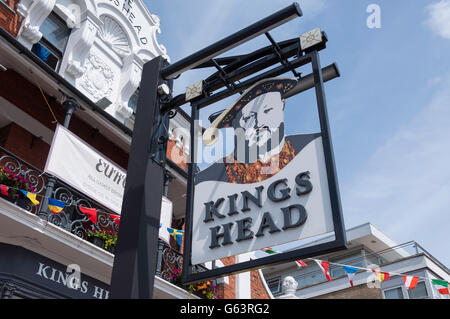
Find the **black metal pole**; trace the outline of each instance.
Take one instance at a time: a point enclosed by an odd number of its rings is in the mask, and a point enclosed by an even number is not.
[[[56,184],[57,180],[54,176],[49,176],[46,188],[45,196],[40,206],[39,212],[39,216],[42,218],[48,219],[48,200],[53,194],[54,188]],[[67,97],[67,98],[62,104],[62,106],[66,112],[65,120],[64,123],[64,127],[68,129],[74,111],[75,111],[81,108],[75,99],[71,97]]]
[[[164,182],[164,166],[152,160],[155,139],[159,139],[155,129],[155,122],[159,122],[160,112],[160,103],[157,88],[161,81],[160,72],[163,62],[162,57],[157,57],[144,65],[137,108],[136,120],[134,128],[122,208],[121,221],[111,281],[111,299],[149,299],[153,297],[154,280],[157,261],[159,224]]]
[[[191,257],[192,243],[191,239],[192,233],[192,214],[189,214],[193,211],[194,203],[194,180],[197,164],[197,156],[198,140],[197,136],[198,132],[196,124],[199,118],[199,111],[196,104],[191,104],[191,113],[190,134],[191,138],[190,153],[190,159],[188,165],[187,195],[186,207],[185,224],[184,249],[183,269],[182,274],[182,281],[186,282],[192,271]]]
[[[79,109],[80,109],[80,105],[78,104],[74,98],[68,97],[67,98],[62,104],[62,106],[66,112],[65,120],[64,123],[64,127],[68,129],[70,127],[69,126],[73,112]]]
[[[302,12],[298,3],[294,2],[293,4],[231,35],[185,58],[165,68],[161,72],[161,74],[164,79],[171,79],[175,78],[182,73],[194,68],[199,65],[237,46],[277,27],[295,18],[302,16]]]
[[[332,211],[337,213],[333,215],[333,220],[335,236],[336,241],[340,242],[346,245],[346,234],[344,226],[340,196],[333,150],[329,122],[324,85],[324,79],[321,67],[320,58],[317,51],[310,52],[313,71],[314,83],[321,130],[322,140],[323,145],[326,169],[328,177],[328,184]]]
[[[41,201],[38,215],[42,218],[48,220],[49,215],[48,204],[48,199],[52,197],[54,188],[57,181],[55,177],[49,175],[48,180],[46,186],[46,191],[44,197]]]

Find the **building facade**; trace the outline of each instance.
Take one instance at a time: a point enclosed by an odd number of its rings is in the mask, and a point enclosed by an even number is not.
[[[293,263],[265,269],[263,270],[264,276],[275,298],[283,298],[282,284],[286,277],[293,277],[297,284],[295,296],[300,299],[448,299],[448,296],[440,294],[429,280],[434,279],[449,281],[450,277],[450,270],[414,241],[398,245],[374,226],[368,223],[347,230],[349,249],[331,254],[315,257],[315,259],[330,262],[328,272],[333,281],[327,280],[322,269],[312,260],[305,260],[308,266],[300,268]],[[407,289],[404,283],[402,275],[419,277],[416,288],[412,290]],[[342,265],[359,267],[353,279],[353,288],[348,277]],[[389,273],[389,277],[380,282],[374,272],[365,270],[366,269]],[[308,245],[325,242],[329,239],[325,237]]]
[[[126,171],[128,163],[136,105],[143,65],[159,55],[170,61],[165,48],[156,40],[160,30],[160,18],[149,12],[141,0],[20,0],[0,0],[0,167],[2,174],[2,184],[9,184],[0,199],[0,298],[108,298],[114,251],[89,241],[89,229],[115,233],[120,225],[113,216],[119,214],[99,204],[95,195],[84,189],[78,189],[44,171],[57,125],[64,126],[87,145]],[[183,229],[186,201],[187,159],[190,153],[189,117],[181,109],[170,121],[168,130],[166,178],[164,194],[170,205],[171,226],[175,229]],[[174,270],[181,268],[182,249],[173,237],[165,241],[160,239],[157,273],[154,294],[154,298],[199,298],[184,287],[173,283]],[[232,276],[214,282],[220,298],[272,298],[260,271]],[[61,212],[53,214],[48,207],[50,197],[66,204]],[[40,205],[34,205],[19,191],[26,186],[28,192],[35,195]],[[79,208],[95,209],[97,216],[95,223]],[[80,285],[71,287],[71,279],[78,271],[81,276]],[[217,267],[236,260],[231,257],[215,263]]]

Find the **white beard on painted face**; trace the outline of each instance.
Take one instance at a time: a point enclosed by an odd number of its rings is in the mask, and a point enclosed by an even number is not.
[[[280,144],[282,147],[284,140],[284,136],[279,136],[285,132],[280,132],[280,128],[284,122],[284,105],[279,92],[269,92],[258,97],[248,103],[242,110],[242,115],[239,122],[240,126],[245,130],[245,138],[248,142],[249,147],[256,145],[260,148],[267,148],[268,142],[271,141],[272,146],[270,150],[265,150],[258,156],[263,157],[267,157],[268,153],[273,154],[280,150]]]

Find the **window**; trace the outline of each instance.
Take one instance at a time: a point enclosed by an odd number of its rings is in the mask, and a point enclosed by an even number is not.
[[[136,113],[138,97],[139,95],[139,87],[131,97],[129,101],[128,106],[129,107],[132,109],[134,114]]]
[[[272,293],[272,294],[276,294],[281,292],[281,278],[279,277],[275,278],[274,278],[267,280],[267,284]]]
[[[349,255],[335,258],[329,260],[332,262],[338,263],[340,264],[344,264],[357,267],[363,267],[365,266],[364,262],[364,258],[361,251],[356,252]],[[336,278],[343,276],[347,275],[346,274],[342,266],[338,266],[334,265],[331,264],[330,269],[330,273],[331,277]]]
[[[402,288],[400,287],[396,288],[390,289],[384,291],[385,300],[386,299],[405,299],[403,295]]]
[[[408,290],[409,298],[410,299],[424,299],[429,297],[427,291],[426,287],[425,282],[421,281],[423,282],[419,282],[414,290]]]
[[[58,16],[52,12],[43,23],[40,27],[40,31],[43,35],[42,39],[32,47],[32,51],[43,61],[56,71],[58,69],[64,53],[71,31],[63,20]]]

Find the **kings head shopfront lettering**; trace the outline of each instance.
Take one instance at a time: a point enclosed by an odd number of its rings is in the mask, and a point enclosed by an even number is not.
[[[61,289],[65,289],[76,290],[87,298],[104,299],[109,299],[109,291],[105,287],[101,287],[88,281],[80,279],[76,280],[72,273],[69,273],[51,266],[44,263],[39,262],[37,266],[37,270],[35,274],[41,279],[45,281],[51,282],[51,284],[59,286]]]
[[[240,242],[284,231],[296,228],[304,224],[307,219],[307,212],[303,205],[299,204],[292,204],[285,206],[282,204],[293,196],[302,196],[308,194],[312,191],[313,187],[310,181],[309,172],[304,172],[297,175],[295,179],[295,190],[290,189],[288,178],[277,180],[270,184],[266,191],[263,186],[255,187],[253,192],[247,191],[243,191],[239,194],[234,194],[219,198],[218,200],[204,203],[204,223],[212,222],[216,219],[223,220],[224,224],[209,228],[210,232],[210,243],[209,248],[213,249],[225,245],[231,245],[235,242]],[[280,206],[278,211],[270,211],[264,212],[264,208],[262,204],[264,196],[271,202]],[[258,225],[254,225],[252,217],[246,217],[253,209],[263,211],[263,215]],[[236,238],[232,238],[231,231],[233,227],[237,228]]]

